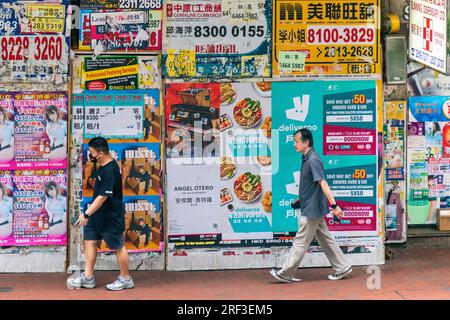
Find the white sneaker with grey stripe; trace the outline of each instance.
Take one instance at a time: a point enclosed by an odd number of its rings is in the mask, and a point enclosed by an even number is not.
[[[130,275],[128,278],[128,279],[123,278],[125,277],[119,276],[118,279],[113,282],[113,283],[106,285],[107,290],[118,291],[126,289],[130,289],[134,288],[134,283]]]
[[[68,289],[77,289],[86,288],[91,289],[95,288],[96,284],[95,279],[92,275],[91,279],[85,276],[84,272],[78,275],[74,274],[68,278],[66,283]]]

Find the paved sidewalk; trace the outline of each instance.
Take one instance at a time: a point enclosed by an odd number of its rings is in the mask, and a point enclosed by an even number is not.
[[[104,286],[118,275],[114,272],[98,272],[96,276],[98,285],[97,289],[69,290],[65,287],[68,274],[0,274],[0,300],[11,299],[50,299],[60,300],[83,299],[120,299],[143,300],[202,299],[250,299],[265,300],[288,299],[396,299],[450,299],[450,248],[444,249],[396,249],[395,258],[381,267],[381,290],[369,290],[366,285],[369,275],[366,267],[355,267],[351,278],[335,282],[327,280],[326,276],[331,272],[331,268],[316,268],[300,269],[298,275],[304,282],[287,284],[276,283],[269,274],[267,269],[226,271],[168,272],[163,271],[137,272],[132,273],[136,285],[135,289],[122,292],[108,292]]]

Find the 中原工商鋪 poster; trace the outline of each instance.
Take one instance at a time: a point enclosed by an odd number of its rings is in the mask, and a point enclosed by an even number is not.
[[[165,10],[163,34],[164,38],[162,67],[164,75],[169,78],[202,78],[213,79],[228,78],[256,78],[271,77],[271,31],[272,16],[271,8],[272,0],[166,0],[164,4]]]

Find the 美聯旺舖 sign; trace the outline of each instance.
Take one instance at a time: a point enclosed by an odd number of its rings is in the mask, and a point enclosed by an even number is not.
[[[272,61],[274,77],[293,77],[343,76],[368,77],[380,74],[381,70],[380,59],[380,33],[379,28],[380,18],[379,1],[364,0],[360,1],[343,0],[339,1],[333,0],[314,1],[306,0],[274,0],[273,7],[273,50]],[[288,51],[303,52],[306,56],[304,68],[294,68],[286,70],[282,53]]]

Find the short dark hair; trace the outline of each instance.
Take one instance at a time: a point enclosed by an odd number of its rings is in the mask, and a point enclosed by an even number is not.
[[[139,222],[144,222],[145,224],[145,219],[141,218],[139,218],[138,222],[141,223]]]
[[[313,137],[311,131],[308,129],[304,128],[296,131],[295,132],[293,135],[294,138],[297,134],[301,134],[301,141],[304,142],[308,141],[308,143],[309,147],[313,147]]]
[[[107,140],[102,137],[95,137],[89,141],[88,146],[93,148],[94,149],[98,152],[103,152],[106,154],[110,153],[109,152],[109,148]]]
[[[145,170],[144,166],[143,165],[139,165],[138,168],[139,171],[141,168]]]

